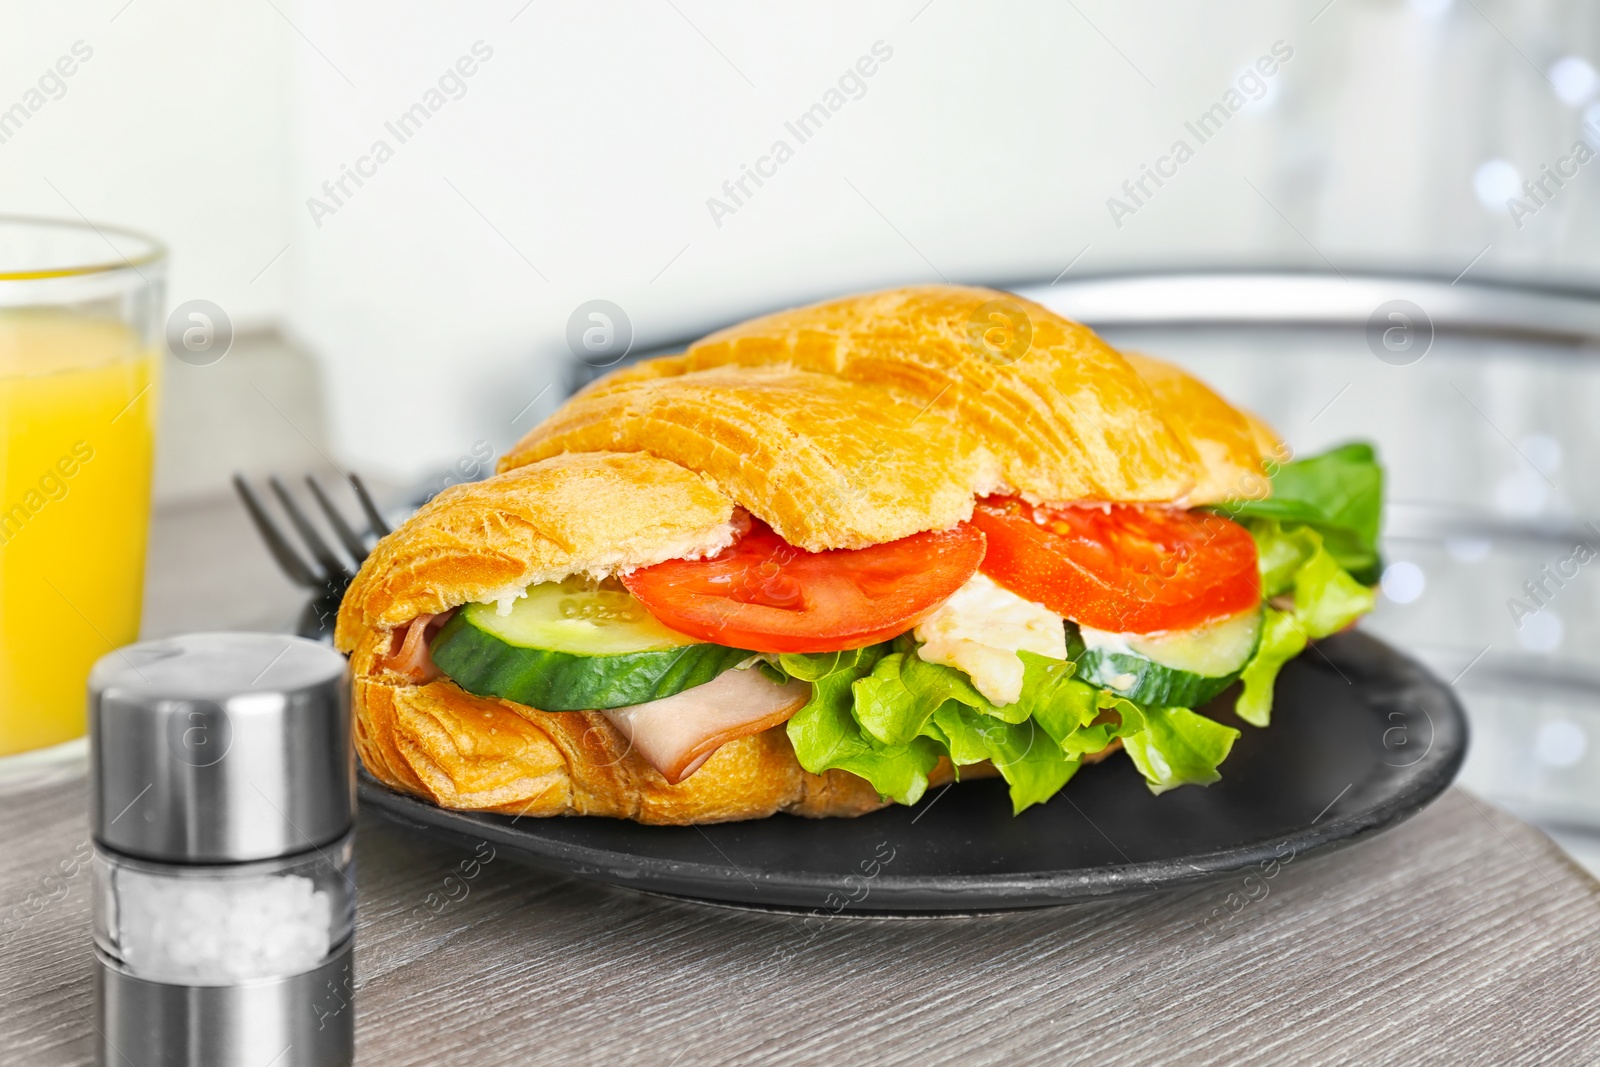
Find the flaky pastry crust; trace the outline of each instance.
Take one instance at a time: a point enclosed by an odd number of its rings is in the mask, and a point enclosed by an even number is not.
[[[1206,471],[1190,440],[1167,421],[1161,403],[1135,368],[1091,331],[1030,301],[991,290],[953,286],[922,286],[860,296],[771,315],[710,335],[679,356],[647,361],[602,379],[528,434],[500,462],[505,470],[567,451],[647,451],[698,470],[791,542],[811,550],[861,547],[951,525],[968,517],[973,497],[1004,489],[1038,500],[1205,501],[1192,494]],[[1027,350],[1007,347],[1019,313],[1026,317]],[[1009,326],[989,345],[982,344],[984,326]]]
[[[1269,428],[1175,367],[1144,356],[1122,356],[1087,329],[1026,300],[983,288],[924,286],[859,296],[760,318],[707,337],[682,353],[619,370],[575,397],[511,449],[491,479],[447,489],[378,544],[347,592],[337,622],[336,645],[352,656],[357,749],[366,767],[386,784],[446,807],[527,815],[588,814],[676,824],[760,818],[780,811],[815,817],[857,815],[887,804],[864,780],[837,770],[814,776],[799,766],[782,726],[728,743],[683,783],[671,785],[599,713],[553,713],[468,694],[445,678],[419,684],[384,665],[410,620],[473,602],[490,602],[573,573],[614,574],[667,559],[711,555],[735,539],[740,505],[791,542],[811,550],[868,546],[968,518],[975,496],[1006,491],[1041,501],[1171,502],[1191,506],[1250,494],[1277,442]],[[1014,345],[1020,312],[1030,343]]]

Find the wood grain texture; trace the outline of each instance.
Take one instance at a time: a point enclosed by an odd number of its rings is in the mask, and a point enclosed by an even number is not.
[[[1593,1064],[1600,1056],[1599,886],[1534,829],[1455,790],[1426,812],[1387,835],[1339,853],[1296,860],[1249,887],[1231,882],[1081,906],[951,919],[805,919],[711,907],[595,886],[492,859],[466,881],[467,895],[432,914],[425,902],[470,855],[363,817],[358,837],[357,1061],[393,1067],[430,1064],[841,1064],[1335,1064]],[[0,1063],[51,1065],[92,1063],[88,870],[67,879],[68,892],[23,922],[0,951]],[[86,835],[84,783],[78,779],[2,797],[0,904],[20,904]]]

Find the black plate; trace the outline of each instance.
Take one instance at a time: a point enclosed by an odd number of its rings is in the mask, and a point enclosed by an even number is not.
[[[913,913],[992,910],[1048,905],[1110,894],[1144,891],[1223,876],[1252,866],[1355,842],[1396,824],[1420,810],[1450,785],[1466,754],[1467,724],[1452,691],[1417,663],[1370,636],[1354,632],[1325,640],[1287,666],[1279,680],[1272,726],[1264,731],[1247,726],[1222,770],[1223,781],[1206,788],[1186,787],[1155,797],[1121,755],[1082,770],[1059,796],[1014,818],[1003,783],[987,779],[931,792],[918,806],[892,808],[856,819],[809,820],[789,816],[701,827],[653,827],[604,818],[537,819],[447,811],[395,792],[362,774],[360,800],[401,824],[470,845],[482,841],[541,868],[640,890],[726,903],[844,913]],[[1214,717],[1237,726],[1232,713],[1210,708]]]

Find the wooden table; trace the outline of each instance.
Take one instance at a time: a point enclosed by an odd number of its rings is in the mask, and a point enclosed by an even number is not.
[[[1260,888],[1226,883],[1064,908],[953,919],[833,919],[813,938],[789,917],[685,903],[587,884],[496,861],[483,865],[465,897],[434,916],[422,904],[470,853],[410,836],[366,815],[358,828],[357,1060],[390,1067],[414,1064],[690,1064],[1171,1063],[1592,1064],[1600,1061],[1600,886],[1535,829],[1456,790],[1409,823],[1357,848],[1293,863]],[[46,887],[45,877],[87,839],[82,767],[49,782],[0,789],[0,915],[34,895],[44,902],[0,949],[0,1064],[50,1065],[92,1062],[88,869]],[[225,502],[162,515],[152,565],[152,633],[229,622],[226,609],[198,594],[223,587],[247,607],[240,624],[294,603]]]

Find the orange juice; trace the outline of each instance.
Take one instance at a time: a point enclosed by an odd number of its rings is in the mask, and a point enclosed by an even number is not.
[[[92,662],[106,652],[137,639],[150,502],[158,365],[157,357],[126,324],[42,309],[0,311],[0,583],[0,755],[52,745],[84,735],[85,682]]]

